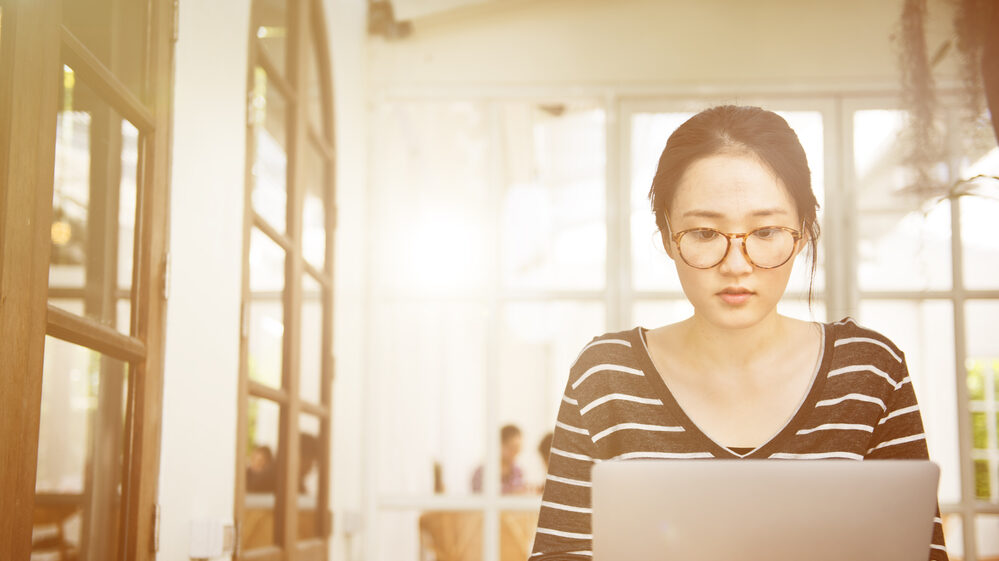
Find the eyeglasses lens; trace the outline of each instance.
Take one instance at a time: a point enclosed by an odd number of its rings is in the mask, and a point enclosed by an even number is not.
[[[763,268],[777,267],[787,262],[793,252],[795,242],[794,237],[789,231],[773,228],[763,228],[750,233],[744,240],[746,252],[754,265]],[[724,259],[730,241],[723,235],[711,230],[691,230],[679,239],[680,254],[690,266],[698,268],[710,268],[720,263]]]

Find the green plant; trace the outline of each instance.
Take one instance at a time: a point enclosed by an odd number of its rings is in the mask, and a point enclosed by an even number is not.
[[[981,412],[971,412],[972,420],[972,446],[976,449],[988,449],[987,426],[987,421],[985,413]]]
[[[977,499],[988,500],[991,498],[991,492],[989,468],[989,463],[985,460],[974,460],[975,486],[975,494]]]

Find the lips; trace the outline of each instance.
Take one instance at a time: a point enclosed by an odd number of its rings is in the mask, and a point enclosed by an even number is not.
[[[723,301],[731,305],[736,305],[745,303],[755,293],[748,289],[743,287],[728,287],[717,293],[717,294]]]

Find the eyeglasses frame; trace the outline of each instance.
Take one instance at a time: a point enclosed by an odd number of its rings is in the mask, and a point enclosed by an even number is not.
[[[726,233],[714,228],[701,227],[684,230],[673,234],[668,216],[664,216],[669,237],[676,245],[678,254],[687,265],[694,268],[704,270],[716,267],[726,259],[731,249],[733,239],[741,239],[740,249],[746,261],[755,267],[762,269],[776,269],[786,264],[794,254],[794,249],[784,261],[777,265],[767,267],[759,265],[751,259],[746,248],[746,239],[756,231],[768,229],[778,229],[791,233],[795,246],[804,238],[805,224],[803,219],[800,231],[785,226],[763,226],[744,233]],[[683,254],[680,248],[680,240],[684,235],[694,231],[712,231],[725,237],[727,245],[724,253],[720,259],[712,265],[702,267],[691,264]]]

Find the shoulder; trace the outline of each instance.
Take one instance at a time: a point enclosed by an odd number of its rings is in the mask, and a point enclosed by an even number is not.
[[[891,339],[876,330],[863,326],[851,317],[847,316],[836,322],[826,325],[830,328],[826,331],[833,337],[835,346],[841,346],[855,343],[868,343],[889,352],[899,359],[903,358],[903,353]]]
[[[596,337],[582,347],[571,368],[570,377],[570,383],[580,378],[593,368],[603,365],[615,365],[629,367],[636,367],[636,354],[643,345],[638,327],[630,330],[606,333]]]
[[[904,365],[905,360],[904,354],[892,340],[878,331],[861,325],[851,317],[846,317],[838,321],[826,324],[827,345],[831,345],[838,362],[843,362],[855,364],[868,363],[882,365],[884,370],[896,370],[898,365]]]

